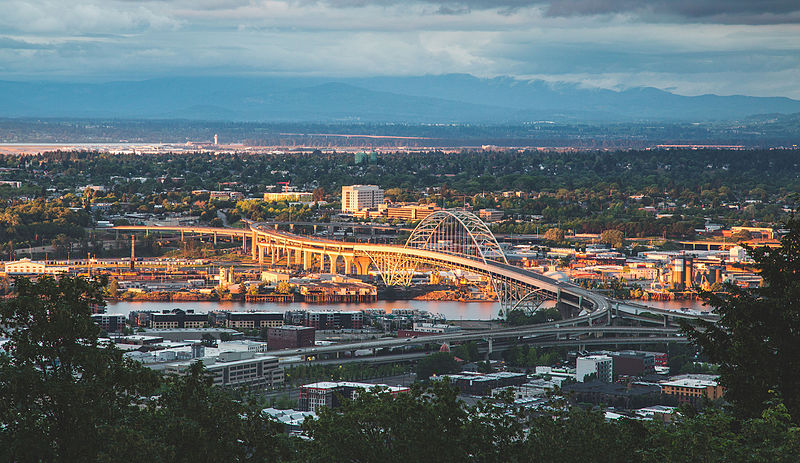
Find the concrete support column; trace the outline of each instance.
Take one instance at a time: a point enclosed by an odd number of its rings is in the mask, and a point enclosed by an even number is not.
[[[346,257],[345,255],[344,260],[344,272],[346,275],[350,275],[351,273],[352,258]]]
[[[331,274],[336,274],[337,272],[337,267],[339,254],[328,254],[330,263],[329,269]]]
[[[311,267],[311,253],[308,251],[303,251],[302,254],[302,261],[303,269],[308,271]]]
[[[356,268],[356,275],[368,275],[369,268],[371,261],[368,257],[358,257],[354,259]]]
[[[257,248],[257,257],[259,264],[263,264],[265,255],[264,257],[265,250],[263,245],[258,245]]]
[[[278,252],[278,251],[277,247],[273,246],[270,248],[271,262],[271,266],[275,267],[276,263],[276,260]]]
[[[258,258],[257,243],[257,236],[255,232],[253,232],[252,235],[252,243],[251,248],[252,254],[252,258],[254,261]]]
[[[215,231],[213,234],[213,243],[215,247],[217,244],[217,234]]]

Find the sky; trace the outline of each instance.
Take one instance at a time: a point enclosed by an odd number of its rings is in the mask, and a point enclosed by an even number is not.
[[[255,76],[259,75],[384,76],[466,73],[481,77],[509,76],[618,89],[647,85],[685,95],[707,94],[800,97],[800,0],[457,0],[451,1],[323,0],[0,0],[0,79],[90,81],[137,80],[168,76]]]

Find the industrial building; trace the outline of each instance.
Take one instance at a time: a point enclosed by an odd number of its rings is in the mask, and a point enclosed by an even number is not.
[[[65,273],[69,272],[70,268],[69,266],[59,265],[51,265],[43,262],[33,261],[28,258],[23,258],[19,260],[5,263],[4,270],[7,275],[28,275],[45,274],[52,275]]]

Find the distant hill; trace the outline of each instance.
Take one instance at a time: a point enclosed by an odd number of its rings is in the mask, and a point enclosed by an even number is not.
[[[707,95],[688,97],[653,88],[634,88],[621,91],[583,88],[574,84],[552,84],[536,80],[520,80],[508,77],[482,79],[468,75],[455,74],[435,76],[352,78],[262,77],[169,78],[101,83],[26,82],[0,81],[0,117],[155,119],[228,120],[233,121],[399,122],[416,123],[517,123],[542,120],[579,122],[680,121],[734,120],[758,114],[784,114],[800,112],[800,101],[787,98]]]

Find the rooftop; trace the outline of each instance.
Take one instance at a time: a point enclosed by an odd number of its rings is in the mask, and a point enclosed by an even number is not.
[[[340,387],[344,387],[359,388],[369,390],[377,387],[387,389],[391,392],[396,392],[407,391],[408,387],[396,386],[389,386],[385,384],[376,384],[353,382],[344,381],[342,382],[320,382],[303,385],[304,388],[319,389],[334,389]]]

